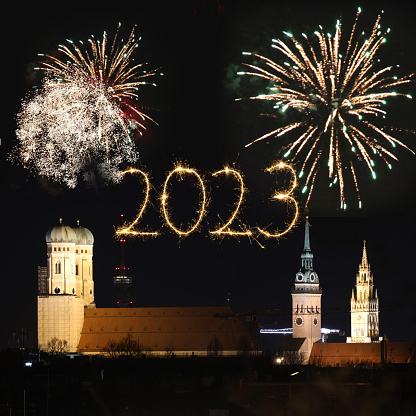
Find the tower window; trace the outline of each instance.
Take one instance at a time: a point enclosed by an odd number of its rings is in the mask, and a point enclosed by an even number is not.
[[[75,265],[75,274],[78,275],[79,275],[79,267],[77,263]]]
[[[56,252],[56,247],[54,247],[54,251]]]
[[[61,274],[61,265],[60,261],[57,261],[55,264],[55,274]]]

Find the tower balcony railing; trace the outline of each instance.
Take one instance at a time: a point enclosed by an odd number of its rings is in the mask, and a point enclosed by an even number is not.
[[[299,284],[295,286],[292,286],[291,292],[294,293],[313,293],[322,294],[322,289],[319,285],[315,285],[318,287],[310,287],[309,283],[308,286],[309,287],[303,286],[305,284]]]

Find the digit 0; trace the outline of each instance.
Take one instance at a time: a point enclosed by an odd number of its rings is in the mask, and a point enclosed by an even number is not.
[[[202,219],[205,214],[206,196],[205,186],[202,179],[195,169],[178,166],[170,172],[164,184],[163,192],[161,200],[162,211],[167,224],[173,231],[179,235],[184,237],[190,234],[197,229]],[[172,176],[177,175],[182,176],[186,174],[189,175],[193,175],[197,178],[200,188],[202,197],[200,200],[198,212],[199,213],[198,217],[194,223],[187,229],[181,229],[174,225],[174,224],[171,220],[168,208],[169,195],[168,192],[168,186]]]

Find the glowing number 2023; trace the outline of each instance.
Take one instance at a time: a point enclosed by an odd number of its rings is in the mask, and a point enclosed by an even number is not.
[[[180,236],[184,237],[190,234],[196,230],[200,224],[206,212],[207,197],[204,182],[196,170],[186,167],[178,166],[168,174],[164,184],[161,200],[161,210],[168,226],[176,233]],[[178,228],[171,219],[168,207],[169,198],[168,189],[170,181],[174,175],[194,175],[197,179],[201,196],[198,211],[198,216],[194,223],[186,229]],[[297,222],[299,211],[297,202],[293,196],[293,193],[297,185],[296,174],[293,167],[283,162],[279,162],[266,169],[269,173],[281,170],[288,170],[291,174],[291,181],[288,189],[280,192],[273,194],[272,199],[278,200],[293,205],[295,210],[293,218],[284,231],[269,232],[259,227],[256,229],[264,236],[270,238],[278,238],[288,233]],[[243,200],[244,192],[244,184],[242,176],[237,170],[227,167],[212,174],[214,176],[225,174],[226,175],[232,175],[238,180],[239,188],[239,197],[234,209],[227,221],[222,224],[219,228],[208,232],[212,235],[241,235],[252,236],[252,231],[248,230],[238,231],[232,230],[230,226],[236,218]],[[160,235],[157,231],[139,231],[135,229],[145,210],[149,199],[150,183],[148,176],[144,171],[132,168],[121,173],[122,175],[129,174],[139,174],[143,176],[146,186],[144,199],[136,217],[130,224],[125,224],[116,230],[116,235],[131,235],[154,236]]]

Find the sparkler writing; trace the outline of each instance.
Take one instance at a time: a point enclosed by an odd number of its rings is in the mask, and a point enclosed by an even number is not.
[[[169,172],[163,186],[163,190],[161,196],[161,212],[167,226],[180,237],[185,237],[196,231],[200,227],[201,223],[207,212],[207,193],[204,181],[200,174],[196,170],[189,167],[178,164],[173,170]],[[172,219],[172,214],[169,209],[169,201],[170,195],[168,191],[170,183],[177,174],[181,179],[186,175],[194,176],[200,193],[199,205],[197,209],[197,218],[186,228],[182,228],[176,225]],[[282,170],[288,170],[291,175],[291,179],[288,189],[279,192],[277,191],[272,195],[272,199],[284,202],[290,205],[294,210],[294,216],[283,231],[271,232],[256,226],[257,233],[267,238],[271,238],[278,239],[291,231],[298,221],[299,213],[298,203],[294,197],[293,193],[297,185],[296,174],[292,166],[284,162],[280,161],[265,170],[270,173]],[[252,236],[256,233],[244,226],[241,231],[236,231],[231,228],[231,224],[235,221],[244,199],[245,188],[243,178],[240,172],[233,168],[226,167],[221,170],[215,172],[211,176],[226,175],[232,175],[237,179],[239,192],[238,200],[235,205],[235,208],[227,220],[220,226],[208,233],[212,236]],[[147,173],[139,169],[131,168],[121,173],[122,176],[129,174],[138,174],[142,176],[146,185],[143,200],[136,217],[131,223],[126,223],[116,230],[116,236],[149,236],[154,237],[160,235],[160,231],[143,231],[136,228],[149,202],[150,181]]]
[[[163,214],[167,224],[174,232],[183,237],[188,235],[196,230],[205,214],[206,197],[206,193],[204,183],[201,177],[196,170],[187,167],[183,167],[179,165],[173,170],[169,173],[164,184],[163,193],[161,198],[161,202]],[[181,177],[186,174],[193,175],[197,178],[199,187],[200,187],[202,197],[200,200],[200,204],[198,212],[198,217],[194,224],[189,227],[188,229],[184,230],[177,228],[171,220],[170,215],[168,208],[168,201],[169,197],[168,190],[168,185],[170,180],[172,176],[177,174]]]
[[[142,231],[134,230],[134,228],[141,218],[147,206],[149,199],[150,185],[150,181],[147,173],[138,169],[132,168],[122,172],[119,176],[123,176],[127,174],[140,174],[144,179],[146,187],[144,194],[144,198],[141,206],[135,219],[129,224],[125,224],[121,227],[116,230],[116,235],[131,235],[138,236],[136,235],[147,236],[157,236],[159,232],[155,231]]]
[[[293,196],[293,193],[297,186],[296,173],[292,166],[282,162],[278,162],[265,170],[270,173],[277,170],[289,170],[291,174],[291,181],[288,190],[280,192],[276,192],[271,198],[279,201],[286,202],[294,207],[294,214],[292,220],[284,231],[278,232],[277,229],[274,233],[270,233],[267,231],[258,227],[257,228],[260,233],[267,237],[279,238],[289,232],[297,222],[299,214],[299,210],[297,202]]]
[[[221,227],[214,231],[209,231],[213,235],[222,235],[226,234],[231,235],[245,235],[249,236],[253,234],[250,230],[238,231],[233,230],[229,227],[235,220],[240,209],[242,203],[245,190],[242,176],[237,170],[227,167],[214,173],[213,176],[216,176],[222,174],[228,175],[232,175],[237,178],[239,185],[239,197],[234,210],[230,216],[227,222],[225,223]]]

